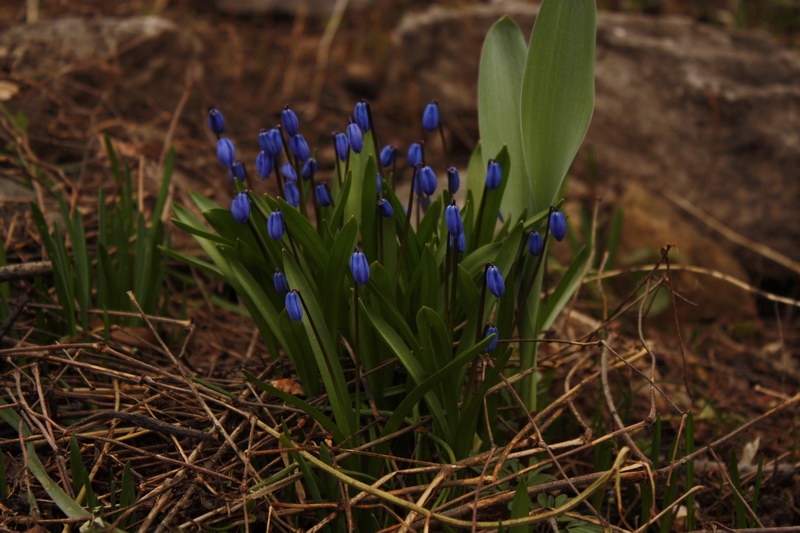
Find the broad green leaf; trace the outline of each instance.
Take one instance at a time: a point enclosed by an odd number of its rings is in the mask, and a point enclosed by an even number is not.
[[[531,40],[522,85],[521,103],[522,141],[527,172],[533,194],[527,205],[529,212],[540,212],[556,200],[568,170],[587,131],[594,104],[594,70],[596,0],[545,0],[539,10]]]

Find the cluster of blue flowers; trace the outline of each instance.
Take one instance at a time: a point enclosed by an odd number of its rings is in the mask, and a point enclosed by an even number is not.
[[[312,182],[313,202],[320,208],[334,205],[327,182],[314,183],[318,163],[301,132],[297,114],[287,105],[281,112],[281,123],[273,128],[262,130],[258,135],[259,152],[255,160],[256,172],[262,180],[274,174],[284,198],[290,206],[299,207],[303,201],[297,182],[299,178]],[[336,156],[340,162],[347,162],[351,152],[358,154],[364,149],[364,136],[373,128],[370,106],[363,100],[355,105],[353,116],[344,132],[333,132],[332,140]],[[221,165],[228,169],[230,179],[250,184],[249,177],[244,163],[236,157],[236,150],[232,141],[224,136],[225,122],[222,114],[218,109],[210,108],[208,112],[209,129],[217,136],[216,154]],[[425,210],[438,186],[437,176],[433,168],[425,163],[424,142],[419,140],[409,146],[406,156],[409,167],[413,169],[412,191],[420,198],[420,205]],[[452,166],[447,169],[447,188],[451,200],[444,213],[450,248],[461,255],[466,251],[466,239],[461,211],[456,203],[455,194],[460,189],[460,177],[457,169]],[[275,291],[285,296],[285,306],[289,317],[297,322],[303,319],[303,301],[298,290],[290,288],[286,275],[277,270],[272,278]],[[367,284],[370,277],[369,262],[361,249],[355,249],[350,258],[350,271],[356,287]],[[251,203],[248,187],[234,194],[230,209],[234,221],[244,224],[250,219]],[[498,299],[505,293],[505,282],[502,274],[495,264],[488,263],[484,270],[484,286]],[[281,241],[287,232],[284,214],[276,209],[267,216],[267,233],[273,240]],[[435,100],[425,107],[422,116],[422,127],[427,132],[442,131],[439,106]],[[547,229],[558,242],[564,239],[567,230],[564,212],[551,208]],[[503,170],[498,161],[489,160],[485,180],[485,191],[497,189],[501,185]],[[382,169],[394,168],[397,160],[398,147],[386,144],[379,152],[378,160]],[[390,202],[382,197],[382,175],[379,171],[376,177],[378,193],[377,210],[381,217],[394,217],[394,210]],[[528,251],[538,258],[544,251],[545,239],[539,231],[531,231],[528,236]],[[493,351],[497,344],[498,329],[491,323],[485,323],[484,337],[494,336],[486,351]],[[287,160],[281,164],[282,153]]]

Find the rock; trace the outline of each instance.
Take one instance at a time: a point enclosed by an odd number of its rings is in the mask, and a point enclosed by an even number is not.
[[[623,193],[628,183],[640,183],[652,190],[674,192],[744,236],[775,249],[795,260],[800,259],[800,210],[796,209],[800,196],[800,51],[783,48],[761,34],[727,30],[673,16],[655,17],[625,14],[600,13],[598,17],[597,82],[596,109],[587,138],[572,171],[579,177],[586,177],[593,166],[603,187],[622,189],[621,198],[637,202],[640,195]],[[390,74],[389,91],[383,95],[381,107],[398,106],[414,117],[430,98],[438,98],[451,126],[461,135],[477,139],[476,84],[480,48],[487,29],[502,15],[511,15],[529,35],[538,8],[517,1],[449,8],[437,6],[420,13],[408,13],[398,24],[394,37],[397,60]],[[694,231],[670,239],[681,249],[697,249],[691,260],[704,267],[725,266],[705,257],[739,257],[748,271],[767,276],[797,276],[711,234],[701,223],[692,221]],[[661,207],[658,216],[667,229],[690,217],[674,207]],[[662,247],[664,235],[631,246]],[[707,247],[688,241],[704,233],[712,236]],[[649,206],[634,204],[622,208],[647,211]],[[729,274],[742,273],[735,267]]]

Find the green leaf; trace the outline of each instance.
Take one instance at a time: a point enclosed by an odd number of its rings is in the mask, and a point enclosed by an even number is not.
[[[529,212],[537,212],[546,208],[556,200],[568,170],[582,142],[589,125],[594,104],[594,72],[596,0],[545,0],[539,10],[531,40],[523,78],[521,99],[522,143],[527,173],[533,196],[529,201]]]

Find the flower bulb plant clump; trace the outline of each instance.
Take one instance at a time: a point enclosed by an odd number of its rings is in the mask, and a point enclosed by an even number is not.
[[[327,394],[327,408],[314,407],[301,398],[279,395],[314,418],[340,445],[354,446],[390,435],[415,422],[429,421],[427,433],[385,440],[374,451],[406,449],[406,455],[422,460],[435,457],[455,461],[488,446],[495,429],[480,421],[497,419],[499,409],[516,403],[512,396],[492,391],[521,367],[506,363],[550,326],[577,286],[586,256],[580,253],[545,302],[539,297],[548,247],[566,236],[567,222],[559,206],[566,167],[546,178],[554,183],[545,188],[515,182],[529,179],[531,169],[519,170],[528,155],[511,152],[522,142],[498,142],[496,132],[516,129],[497,123],[510,118],[506,108],[491,123],[481,111],[482,142],[473,155],[463,184],[459,171],[448,162],[445,141],[446,102],[433,101],[421,110],[419,128],[424,137],[404,147],[379,145],[380,124],[376,124],[368,102],[360,101],[342,130],[331,135],[335,158],[330,167],[318,163],[303,134],[304,124],[288,105],[280,112],[281,123],[256,134],[261,152],[247,159],[228,137],[222,109],[210,109],[207,121],[217,140],[216,155],[229,174],[234,199],[229,210],[196,193],[191,196],[206,220],[177,205],[175,224],[194,235],[211,261],[168,253],[231,283],[259,328],[269,352],[288,356],[308,397]],[[524,76],[483,66],[481,76],[494,75],[516,84],[517,105],[525,107],[525,94],[537,87]],[[501,37],[515,39],[515,26],[504,19],[489,34],[485,48]],[[559,2],[545,1],[536,28],[559,18]],[[531,378],[516,385],[530,408],[535,408],[536,395]],[[408,181],[408,195],[397,196],[397,183]],[[526,131],[525,117],[518,109],[513,121]],[[548,197],[532,198],[533,190],[553,191]],[[272,387],[248,375],[255,384],[278,395]],[[535,365],[535,359],[519,357],[523,365]],[[255,164],[257,180],[245,169]],[[508,194],[529,196],[507,201]],[[576,40],[594,39],[593,25],[589,35]],[[544,67],[533,61],[537,74]]]

